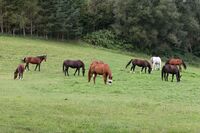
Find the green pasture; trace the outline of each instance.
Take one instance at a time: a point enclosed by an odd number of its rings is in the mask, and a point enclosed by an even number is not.
[[[166,133],[177,132],[200,132],[200,68],[193,67],[187,62],[188,68],[182,72],[182,78],[180,83],[174,82],[165,82],[161,80],[160,71],[155,71],[151,74],[139,73],[140,69],[136,67],[136,73],[129,73],[130,67],[125,70],[125,66],[131,58],[145,58],[149,60],[150,56],[134,53],[125,53],[118,51],[104,49],[90,46],[81,42],[64,42],[48,41],[36,39],[0,36],[0,133],[66,133],[70,132],[77,133],[92,133],[96,132],[101,133],[115,133],[119,132],[126,133],[141,133],[150,133],[162,132]],[[113,85],[104,85],[102,77],[98,76],[95,84],[87,82],[87,70],[85,77],[81,76],[73,76],[74,70],[70,69],[70,77],[65,77],[62,71],[62,62],[66,59],[80,59],[84,61],[86,65],[86,71],[92,60],[97,59],[102,60],[110,65],[113,75]],[[41,63],[41,72],[33,70],[35,66],[30,65],[31,72],[25,72],[23,81],[13,79],[13,73],[22,58],[26,56],[37,56],[35,55],[47,54],[47,62]]]

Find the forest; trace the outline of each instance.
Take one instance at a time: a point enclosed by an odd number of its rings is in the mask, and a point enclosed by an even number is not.
[[[41,38],[63,40],[75,40],[80,39],[97,46],[102,46],[108,48],[117,48],[124,49],[128,51],[141,51],[145,53],[150,54],[165,56],[193,55],[200,57],[200,0],[47,0],[0,0],[0,30],[1,34],[28,36],[41,37]]]

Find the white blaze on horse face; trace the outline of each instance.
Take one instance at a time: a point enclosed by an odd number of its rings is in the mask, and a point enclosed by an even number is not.
[[[112,80],[110,79],[108,79],[108,85],[112,85]]]

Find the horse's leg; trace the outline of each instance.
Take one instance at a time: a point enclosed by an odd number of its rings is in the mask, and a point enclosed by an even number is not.
[[[78,69],[77,67],[74,74],[74,76],[75,76]]]
[[[172,74],[172,78],[171,82],[173,82],[174,76],[174,74]]]
[[[23,73],[21,73],[21,79],[23,79]]]
[[[134,64],[131,68],[134,74],[135,66]]]
[[[153,62],[153,69],[151,70],[156,70],[155,66],[155,62]]]
[[[29,63],[27,63],[28,72],[29,71],[30,71],[29,67]]]
[[[39,72],[40,70],[40,64],[38,66],[39,68]]]
[[[147,67],[145,67],[145,72],[146,74]]]
[[[168,81],[169,72],[168,74],[167,72],[166,76],[166,80],[164,81]]]
[[[26,71],[27,65],[27,64],[26,62],[25,69]]]
[[[69,67],[66,68],[67,76],[69,76],[69,75],[68,71]]]
[[[35,72],[38,66],[38,64],[36,64],[35,70]]]
[[[96,72],[93,77],[94,84],[95,84],[95,80],[97,75]]]
[[[140,72],[140,73],[143,72],[144,67],[143,66]]]
[[[78,68],[78,77],[80,74],[80,68]]]
[[[64,69],[64,73],[66,77],[66,69]]]
[[[105,85],[107,81],[107,74],[103,74],[103,78]]]
[[[29,72],[29,63],[26,63],[25,68],[26,71],[26,68]]]

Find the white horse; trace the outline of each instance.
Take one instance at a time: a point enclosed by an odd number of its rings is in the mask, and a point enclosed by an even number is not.
[[[151,57],[150,62],[151,62],[153,66],[152,65],[152,70],[157,70],[155,69],[161,70],[161,65],[162,67],[161,62],[161,58],[159,57]]]

